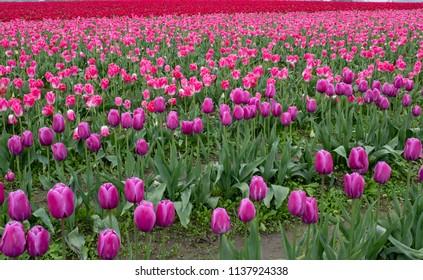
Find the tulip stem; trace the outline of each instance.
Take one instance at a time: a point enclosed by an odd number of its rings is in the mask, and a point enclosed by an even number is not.
[[[206,161],[209,162],[210,154],[210,118],[208,114],[207,115],[207,146]]]
[[[146,250],[144,259],[149,260],[150,260],[151,250],[152,235],[151,232],[146,232],[145,237],[146,235]]]
[[[219,242],[219,248],[218,246],[219,253],[218,251],[219,260],[222,260],[222,234],[219,234],[218,236]]]
[[[138,241],[138,231],[136,225],[134,228],[134,241],[135,247],[134,245],[135,249],[135,256],[134,256],[137,261],[138,259],[139,254]],[[136,203],[134,203],[134,214],[135,216]]]
[[[353,199],[352,206],[352,214],[351,219],[350,228],[349,245],[348,256],[351,257],[354,246],[355,240],[355,230],[356,222],[359,210],[360,210],[360,199]]]
[[[16,155],[17,171],[17,179],[18,183],[22,183],[20,181],[21,177],[20,166],[19,159],[19,155]]]
[[[411,172],[412,166],[412,162],[410,159],[409,163],[407,175],[407,191],[406,195],[408,197],[403,199],[408,199],[409,195],[410,195],[411,185]]]
[[[307,228],[307,234],[306,245],[304,254],[305,258],[306,259],[307,259],[307,255],[309,247],[310,235],[310,229],[311,225],[308,225]]]
[[[380,209],[381,199],[381,190],[382,184],[379,184],[378,187],[377,205],[376,216],[376,223],[378,223]]]
[[[161,260],[164,260],[165,258],[165,249],[166,237],[164,232],[162,228],[161,233]]]
[[[47,153],[47,175],[48,175],[47,177],[50,182],[50,152],[49,147],[46,147]]]
[[[297,219],[295,216],[293,224],[293,238],[292,251],[292,255],[291,257],[294,261],[296,258],[296,231],[297,223]]]
[[[322,175],[321,186],[321,194],[322,198],[325,191],[325,179],[326,175]]]
[[[112,214],[112,210],[110,209],[108,214],[109,218],[110,229],[113,229],[113,223]]]
[[[63,260],[66,260],[66,249],[65,232],[65,220],[63,217],[61,220],[61,225],[62,241],[62,256]]]

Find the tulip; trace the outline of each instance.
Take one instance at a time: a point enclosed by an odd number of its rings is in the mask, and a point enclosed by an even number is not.
[[[168,113],[167,122],[167,127],[172,130],[173,130],[177,129],[179,125],[179,121],[178,114],[176,111],[171,111]]]
[[[120,123],[120,116],[118,110],[114,109],[111,109],[108,114],[108,121],[111,126],[114,127],[118,126]]]
[[[353,95],[353,88],[351,84],[346,84],[345,87],[344,91],[344,95],[348,97]]]
[[[281,104],[278,103],[274,103],[272,106],[272,115],[275,117],[279,117],[282,113],[282,108]]]
[[[67,156],[67,151],[66,146],[62,143],[58,142],[51,146],[52,151],[53,155],[53,156],[56,160],[61,161],[65,160]]]
[[[23,191],[21,190],[16,190],[18,191],[11,192],[9,193],[8,198],[8,213],[11,219],[18,221],[20,221],[27,220],[31,215],[31,206],[27,197]]]
[[[399,88],[403,87],[404,83],[403,82],[403,77],[400,75],[399,75],[395,77],[393,82],[393,86],[398,89],[401,89]]]
[[[7,143],[10,153],[16,156],[20,155],[23,151],[23,145],[21,137],[18,136],[18,135],[14,135],[10,137]]]
[[[60,114],[55,114],[53,118],[52,127],[55,133],[61,133],[65,131],[66,126],[65,125],[65,121],[64,117]]]
[[[271,107],[270,103],[266,102],[262,102],[260,105],[260,112],[261,116],[265,117],[269,116],[271,111]]]
[[[326,90],[326,95],[330,97],[334,95],[335,93],[335,87],[334,85],[329,83]]]
[[[15,175],[12,171],[8,171],[5,176],[5,180],[8,182],[13,182],[15,179]]]
[[[125,183],[124,191],[125,197],[127,201],[135,204],[141,202],[144,197],[144,185],[142,180],[136,177],[133,177],[126,180]]]
[[[214,109],[213,102],[211,98],[205,98],[202,104],[202,112],[206,114],[210,114]]]
[[[412,114],[415,118],[416,117],[420,116],[421,112],[421,107],[419,105],[415,105],[412,110]]]
[[[133,121],[132,125],[134,129],[134,130],[139,131],[143,129],[144,128],[145,116],[146,115],[140,114],[135,114],[135,111],[134,114]]]
[[[203,125],[202,119],[198,118],[195,118],[193,121],[193,132],[196,134],[202,133],[204,128]]]
[[[48,251],[50,238],[50,233],[43,227],[39,225],[37,225],[30,229],[27,234],[27,248],[28,254],[32,257],[37,257],[42,256]]]
[[[231,111],[228,105],[226,104],[220,104],[219,114],[222,119],[223,117],[224,112],[228,112],[230,115],[230,111]]]
[[[351,70],[348,70],[343,73],[343,82],[347,84],[351,84],[353,80],[355,75]]]
[[[257,201],[261,201],[266,197],[267,191],[267,186],[262,177],[260,176],[253,176],[252,181],[251,179],[249,191],[250,191],[250,196],[253,200]]]
[[[266,88],[265,95],[268,98],[274,98],[274,97],[276,93],[276,89],[274,84],[273,83],[269,83],[271,84],[268,84]]]
[[[288,209],[291,214],[295,216],[301,217],[303,214],[305,210],[306,202],[306,194],[304,191],[298,190],[294,190],[296,191],[292,191],[288,199]]]
[[[85,122],[82,122],[78,125],[77,130],[78,134],[80,139],[86,140],[87,139],[90,137],[91,133],[89,126],[89,124]]]
[[[66,112],[66,117],[69,122],[70,122],[76,119],[76,116],[74,111],[70,109]]]
[[[122,128],[127,129],[132,127],[133,120],[131,114],[129,112],[125,112],[121,114],[121,124]]]
[[[103,137],[108,137],[110,134],[109,128],[106,126],[102,126],[100,129],[100,135]]]
[[[154,204],[150,202],[146,201],[142,201],[139,206],[135,209],[134,214],[134,221],[137,228],[139,230],[143,232],[150,232],[153,228],[156,222],[156,215],[154,209]]]
[[[193,133],[193,122],[191,121],[182,121],[182,123],[181,128],[182,134],[189,135]]]
[[[351,174],[346,174],[344,177],[344,190],[346,195],[351,198],[356,199],[354,198],[359,198],[362,196],[364,189],[365,182],[363,177],[358,173],[355,172]]]
[[[335,87],[335,93],[338,95],[344,95],[345,91],[346,84],[343,82],[336,84]]]
[[[154,99],[154,107],[156,112],[161,113],[165,111],[166,109],[166,103],[165,99],[161,96],[159,96]]]
[[[244,95],[244,91],[242,89],[238,88],[232,90],[230,94],[230,98],[233,103],[237,105],[241,104],[243,103]]]
[[[27,130],[22,133],[22,141],[23,147],[30,147],[32,146],[34,141],[33,136],[31,132],[32,131]]]
[[[281,114],[281,116],[280,120],[283,126],[287,126],[291,124],[292,122],[292,117],[290,113],[289,112],[285,112]]]
[[[357,147],[352,149],[349,155],[348,162],[349,162],[349,166],[352,170],[357,172],[360,174],[365,174],[367,170],[369,165],[368,158],[366,151],[361,147]]]
[[[419,157],[422,151],[422,144],[419,139],[415,138],[408,138],[404,149],[404,158],[407,160],[417,160]]]
[[[244,117],[244,109],[239,105],[235,105],[233,112],[233,118],[236,120],[242,120]],[[245,108],[247,108],[246,106]]]
[[[317,107],[316,100],[311,98],[307,98],[306,107],[308,112],[312,113],[316,111]]]
[[[239,220],[245,223],[252,221],[254,219],[256,214],[256,210],[254,205],[252,201],[247,198],[245,198],[241,200],[238,212],[238,216]]]
[[[414,81],[409,79],[407,79],[406,83],[404,85],[405,90],[410,92],[411,91],[414,89]]]
[[[217,208],[213,210],[211,220],[211,225],[210,225],[213,232],[217,234],[223,234],[227,233],[230,229],[230,218],[224,208]]]
[[[143,139],[139,139],[138,141],[137,139],[135,150],[136,154],[143,156],[148,153],[149,147],[149,146],[147,142]]]
[[[359,83],[358,87],[358,91],[362,92],[363,93],[367,91],[368,87],[368,82],[365,80],[361,80]]]
[[[99,234],[98,239],[97,251],[100,258],[107,260],[111,260],[116,257],[119,251],[120,247],[120,241],[119,237],[115,231],[111,229],[106,229]]]
[[[328,87],[328,84],[327,80],[323,79],[319,79],[316,84],[316,90],[320,93],[325,93]]]
[[[381,86],[381,82],[377,80],[374,80],[372,83],[371,89],[372,87],[372,89],[376,89],[380,90]]]
[[[23,253],[24,253],[26,245],[26,241],[24,227],[20,222],[16,221],[11,221],[6,224],[3,233],[0,243],[0,250],[5,256],[13,258],[17,257]]]
[[[161,227],[167,227],[173,224],[175,219],[175,208],[173,203],[169,200],[163,200],[158,203],[156,211],[156,225],[160,226]]]
[[[386,162],[382,161],[381,161],[377,163],[374,170],[374,181],[380,184],[384,184],[385,183],[389,180],[391,173],[391,168]]]
[[[325,175],[329,174],[333,172],[333,162],[332,158],[331,153],[328,152],[324,150],[319,150],[316,155],[315,166],[316,171],[320,174]]]
[[[104,209],[108,210],[113,209],[117,207],[119,202],[119,197],[117,188],[111,183],[105,183],[99,187],[98,196],[99,203],[101,208]]]
[[[49,210],[52,216],[57,219],[63,219],[68,217],[72,215],[74,210],[74,195],[72,191],[69,187],[62,183],[58,183],[53,186],[53,188],[48,191],[47,196],[47,202]]]
[[[402,105],[406,107],[410,106],[411,102],[411,96],[408,94],[404,94],[403,98],[402,99]]]
[[[291,116],[291,120],[294,121],[292,120],[296,120],[298,112],[298,110],[296,106],[289,106],[287,111]]]
[[[418,180],[419,182],[423,182],[423,167],[421,167],[418,172]]]
[[[310,197],[306,197],[305,206],[304,212],[301,217],[302,221],[306,224],[312,224],[317,222],[319,217],[319,214],[316,200],[315,199],[315,198]]]
[[[89,136],[89,137],[86,141],[86,145],[89,150],[95,152],[99,151],[101,147],[101,144],[100,135],[94,133]]]
[[[5,198],[4,184],[1,181],[0,183],[0,206],[3,205]]]

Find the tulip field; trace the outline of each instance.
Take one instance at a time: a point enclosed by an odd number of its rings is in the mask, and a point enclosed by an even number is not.
[[[197,253],[187,257],[201,259],[263,259],[269,246],[278,249],[275,259],[359,259],[366,260],[423,259],[423,157],[422,150],[423,130],[421,111],[423,104],[423,3],[356,3],[249,0],[205,1],[201,0],[143,1],[93,1],[34,3],[2,3],[0,14],[0,259],[121,259],[169,259],[188,258],[180,252],[194,247]],[[278,234],[277,242],[263,246],[269,234]]]

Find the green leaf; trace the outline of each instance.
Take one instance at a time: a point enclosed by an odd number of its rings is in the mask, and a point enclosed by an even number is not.
[[[33,212],[33,214],[34,216],[41,219],[43,222],[48,228],[50,232],[55,233],[54,228],[52,224],[49,216],[45,210],[44,208],[40,208]]]
[[[219,259],[222,260],[236,260],[240,259],[240,257],[239,253],[236,249],[234,245],[227,239],[225,234],[221,234],[220,236],[221,240],[221,250],[219,253]]]
[[[240,175],[239,178],[240,181],[244,181],[249,177],[251,177],[254,172],[254,170],[267,158],[265,157],[261,157],[255,161],[248,164],[242,166],[240,171],[239,174]]]
[[[68,234],[67,239],[67,243],[70,249],[78,255],[79,259],[86,259],[86,256],[84,256],[83,251],[83,250],[85,243],[85,239],[83,235],[79,233],[78,227],[76,227],[73,231]]]
[[[262,251],[260,237],[256,219],[249,223],[251,224],[250,225],[250,234],[248,238],[248,258],[246,259],[253,260],[261,260],[262,258]]]
[[[135,160],[133,155],[128,149],[126,152],[125,170],[126,176],[128,178],[132,177],[135,167]]]
[[[292,255],[292,247],[284,231],[282,226],[279,222],[279,228],[281,233],[282,245],[283,245],[284,253],[287,259],[292,260],[295,258]]]
[[[271,187],[273,191],[275,199],[275,204],[277,210],[282,204],[284,200],[285,200],[289,193],[289,188],[278,185],[271,185]]]
[[[176,201],[178,202],[174,202],[175,209],[176,211],[182,226],[186,228],[190,221],[190,216],[192,208],[192,204],[190,203],[188,203],[184,208],[183,206],[183,202],[181,201]]]
[[[265,161],[263,176],[266,181],[269,181],[270,177],[271,179],[271,174],[278,149],[278,141],[275,141],[272,145],[271,151],[269,153],[266,158],[266,163]]]
[[[45,190],[50,190],[52,187],[53,185],[54,184],[50,182],[46,176],[40,174],[38,177]]]
[[[346,160],[348,163],[348,159],[346,153],[345,148],[344,146],[341,146],[337,147],[335,150],[334,148],[334,152],[335,152],[340,156]]]
[[[233,185],[231,188],[236,188],[240,189],[243,198],[248,198],[249,196],[249,185],[247,183],[243,182],[242,183],[238,183]]]
[[[146,200],[147,200],[155,204],[155,205],[160,201],[162,200],[164,192],[166,188],[166,183],[162,183],[155,187],[150,187],[146,193]]]
[[[388,238],[391,243],[404,254],[410,258],[413,259],[418,260],[422,260],[423,258],[423,249],[417,250],[411,248],[407,246],[391,236]]]
[[[274,195],[273,190],[272,188],[268,188],[268,190],[266,196],[263,201],[266,207],[269,208],[270,208],[270,203]]]
[[[206,199],[206,203],[210,206],[209,207],[213,209],[216,208],[218,203],[219,197],[209,197]]]

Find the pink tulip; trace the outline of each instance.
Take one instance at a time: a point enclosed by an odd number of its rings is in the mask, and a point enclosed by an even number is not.
[[[0,250],[5,256],[13,258],[17,257],[25,252],[26,245],[26,241],[24,227],[20,222],[16,221],[11,221],[6,224],[3,233],[0,243]]]
[[[306,200],[304,212],[301,217],[302,221],[306,224],[312,224],[317,222],[319,218],[319,215],[317,203],[315,199],[315,198],[310,197],[306,197]]]
[[[139,206],[135,209],[134,214],[134,221],[137,228],[139,230],[143,232],[148,232],[152,230],[153,229],[156,222],[156,215],[154,209],[154,204],[150,202],[146,201],[142,201]]]
[[[66,218],[73,214],[74,210],[74,195],[72,191],[69,187],[62,183],[57,183],[53,188],[48,191],[47,196],[47,202],[49,210],[52,216],[57,219],[61,219]]]
[[[364,189],[365,182],[363,177],[358,173],[355,172],[351,174],[346,174],[344,177],[344,190],[346,195],[351,198],[359,198],[362,196]]]
[[[254,205],[252,201],[251,201],[247,198],[245,198],[241,200],[240,205],[238,211],[238,216],[239,220],[245,223],[252,221],[255,217],[256,213],[256,210]]]
[[[158,203],[156,211],[156,225],[160,226],[161,227],[167,227],[173,224],[175,219],[175,208],[173,203],[169,200],[163,200]]]
[[[267,191],[267,186],[262,177],[260,176],[253,176],[253,177],[250,183],[250,189],[249,187],[250,192],[250,196],[253,200],[257,201],[261,201],[266,197]]]
[[[39,225],[37,225],[30,229],[27,234],[27,247],[28,254],[32,257],[37,257],[42,256],[48,251],[50,238],[50,234],[46,229]]]
[[[98,196],[98,200],[101,208],[104,209],[108,210],[113,209],[117,207],[119,202],[119,196],[117,188],[111,183],[105,183],[99,187]]]
[[[147,142],[143,139],[139,139],[138,141],[137,139],[135,150],[136,154],[143,156],[147,154],[149,149],[149,146]]]
[[[303,214],[305,210],[306,204],[306,194],[304,191],[298,190],[294,190],[296,191],[292,191],[288,199],[288,209],[289,211],[292,215],[301,217]]]
[[[417,160],[422,152],[422,144],[419,139],[415,138],[408,138],[404,149],[404,158],[407,160]]]
[[[11,192],[9,193],[8,198],[8,213],[11,219],[18,221],[20,221],[27,220],[31,215],[31,210],[32,212],[31,206],[27,197],[23,191],[21,190],[16,190],[18,191]]]
[[[315,166],[316,171],[320,174],[325,175],[332,173],[333,169],[333,162],[332,157],[330,153],[324,150],[319,150],[316,155]]]
[[[99,234],[98,239],[97,251],[100,258],[107,260],[111,260],[115,258],[117,255],[119,251],[120,247],[120,241],[119,237],[115,231],[111,229],[106,229]]]
[[[125,182],[124,193],[126,198],[128,202],[134,203],[138,203],[142,201],[144,197],[144,184],[142,180],[136,177],[128,178]]]
[[[386,162],[382,161],[381,161],[377,163],[374,170],[374,181],[380,184],[382,184],[386,183],[389,179],[391,175],[391,168]]]
[[[225,209],[223,208],[217,208],[213,210],[211,220],[211,225],[210,225],[213,232],[217,234],[223,234],[227,233],[230,229],[230,219]]]

